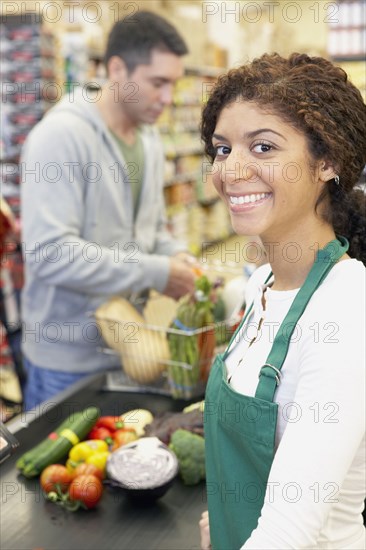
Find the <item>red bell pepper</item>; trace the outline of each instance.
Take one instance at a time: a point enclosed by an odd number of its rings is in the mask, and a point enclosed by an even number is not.
[[[95,427],[102,427],[107,429],[111,431],[112,432],[116,431],[118,429],[123,428],[124,423],[123,422],[119,416],[103,416],[98,419],[98,420],[95,425]]]
[[[97,440],[101,440],[105,441],[108,445],[112,443],[113,442],[112,431],[104,427],[100,427],[94,426],[87,436],[88,439]]]

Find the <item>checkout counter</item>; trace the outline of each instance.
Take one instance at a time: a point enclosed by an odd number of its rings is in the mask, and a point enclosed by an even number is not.
[[[90,406],[98,406],[104,415],[118,415],[135,408],[149,409],[153,415],[168,411],[180,411],[189,403],[177,401],[165,395],[106,389],[106,373],[85,378],[60,394],[51,402],[42,403],[37,409],[17,416],[5,425],[19,440],[19,446],[15,453],[0,466],[1,484],[1,512],[0,516],[1,546],[2,550],[97,550],[104,548],[108,550],[195,550],[201,548],[198,523],[201,514],[207,507],[204,483],[187,488],[178,477],[164,496],[148,507],[131,502],[128,497],[117,489],[106,487],[102,498],[95,509],[70,512],[45,499],[40,488],[39,478],[27,479],[20,475],[15,465],[18,457],[38,443],[50,433],[70,414]]]

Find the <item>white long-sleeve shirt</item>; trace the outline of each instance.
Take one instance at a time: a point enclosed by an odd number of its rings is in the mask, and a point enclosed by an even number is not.
[[[265,501],[257,527],[241,550],[300,549],[364,550],[366,546],[362,516],[365,494],[365,296],[366,270],[362,263],[353,259],[339,262],[331,271],[321,286],[312,297],[294,332],[282,370],[281,382],[276,391],[274,400],[279,406],[276,439],[276,452],[270,473]],[[258,269],[251,278],[248,289],[255,301],[253,312],[232,345],[226,364],[233,389],[243,394],[254,395],[257,386],[260,367],[264,364],[278,329],[299,290],[275,291],[262,285],[270,271],[268,265]],[[262,317],[261,327],[257,335],[258,323]],[[264,291],[265,308],[261,305]],[[257,333],[256,341],[249,343]]]

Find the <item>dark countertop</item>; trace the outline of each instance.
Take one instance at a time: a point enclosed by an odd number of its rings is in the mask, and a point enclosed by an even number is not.
[[[20,443],[16,453],[1,465],[1,503],[0,526],[2,550],[14,549],[19,550],[51,550],[56,549],[79,550],[107,549],[132,550],[191,550],[199,548],[199,531],[198,522],[201,514],[206,508],[204,483],[193,487],[186,487],[177,477],[172,487],[164,496],[149,507],[142,507],[132,503],[127,497],[116,489],[106,488],[101,501],[96,509],[71,513],[45,499],[40,489],[38,477],[29,481],[19,474],[15,467],[15,462],[21,454],[31,448],[43,439],[71,413],[93,405],[100,406],[103,415],[116,415],[135,408],[147,408],[154,414],[171,410],[180,411],[188,403],[176,401],[168,396],[103,390],[105,375],[97,375],[85,381],[79,382],[53,402],[44,404],[35,412],[24,413],[8,423],[7,427],[15,434]]]

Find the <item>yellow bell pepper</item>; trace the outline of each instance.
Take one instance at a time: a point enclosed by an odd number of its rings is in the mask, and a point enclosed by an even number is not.
[[[73,462],[78,463],[87,461],[88,458],[95,454],[108,451],[108,445],[105,441],[101,440],[87,440],[79,443],[72,448],[69,453],[69,459]]]
[[[89,464],[93,464],[105,474],[107,460],[110,453],[109,451],[102,451],[91,455],[87,458],[85,462]]]
[[[80,462],[77,462],[73,461],[69,458],[68,458],[65,465],[69,473],[73,476],[76,468]]]

